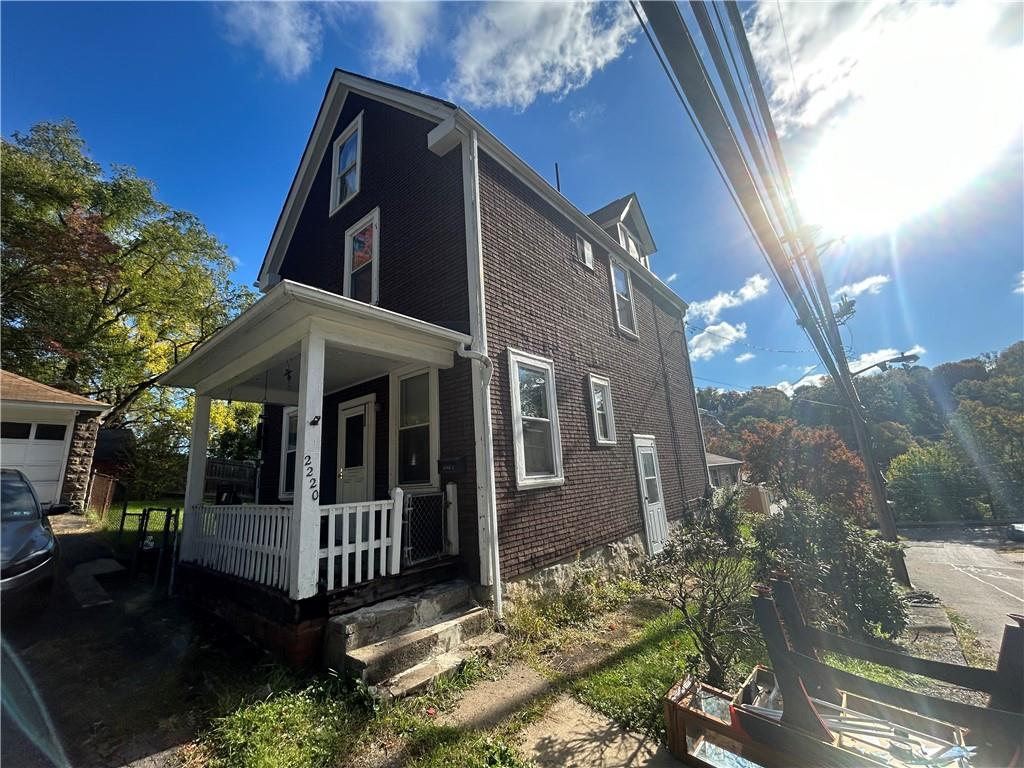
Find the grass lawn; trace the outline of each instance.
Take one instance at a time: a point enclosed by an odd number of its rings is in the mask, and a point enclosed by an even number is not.
[[[119,547],[117,543],[117,535],[124,507],[122,503],[113,503],[103,519],[98,521],[108,535],[111,545],[121,552],[129,550],[134,544],[140,521],[138,516],[126,517]],[[183,501],[179,498],[162,498],[164,499],[128,501],[127,508],[128,513],[139,513],[145,508],[160,508],[183,509]],[[166,515],[160,511],[151,513],[146,535],[152,535],[158,544],[161,538]]]

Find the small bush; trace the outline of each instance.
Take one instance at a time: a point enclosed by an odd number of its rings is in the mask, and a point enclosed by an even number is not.
[[[907,611],[892,575],[890,560],[895,545],[860,527],[843,516],[836,514],[806,494],[795,492],[787,499],[782,514],[768,515],[753,522],[752,533],[756,545],[750,549],[758,579],[767,580],[773,570],[781,569],[790,573],[795,591],[808,619],[848,634],[865,635],[877,632],[890,637],[898,636],[907,625]]]
[[[652,559],[643,579],[652,597],[666,601],[680,611],[680,622],[691,635],[695,651],[686,661],[691,672],[702,675],[709,684],[720,687],[726,684],[736,659],[753,644],[753,626],[750,590],[753,572],[742,534],[741,511],[736,493],[718,494],[714,500],[697,514],[693,525],[681,526],[671,538],[662,553]]]

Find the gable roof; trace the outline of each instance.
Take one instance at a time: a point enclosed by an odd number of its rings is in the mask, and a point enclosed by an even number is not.
[[[0,370],[0,401],[52,405],[64,405],[81,410],[89,410],[102,411],[111,408],[109,404],[97,401],[43,384],[34,380],[6,371]]]
[[[604,228],[608,227],[612,222],[624,222],[629,218],[628,229],[639,238],[648,256],[658,250],[637,197],[635,191],[615,200],[590,214],[591,218]]]
[[[568,218],[597,244],[618,258],[635,276],[685,313],[688,304],[650,271],[638,265],[625,249],[596,222],[581,211],[531,167],[467,112],[451,102],[399,86],[336,68],[333,73],[260,269],[257,285],[265,291],[273,285],[272,277],[279,268],[320,161],[328,147],[330,137],[348,93],[353,92],[420,116],[437,124],[448,123],[477,133],[479,145],[528,187]],[[642,231],[635,232],[650,243],[650,252],[654,252],[654,244],[637,201],[635,208],[642,222]],[[636,194],[626,196],[636,201]]]

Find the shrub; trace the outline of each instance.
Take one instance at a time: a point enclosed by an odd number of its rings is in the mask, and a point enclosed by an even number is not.
[[[663,551],[653,558],[643,578],[652,596],[666,601],[681,612],[680,622],[691,636],[696,652],[686,660],[692,672],[702,675],[709,684],[724,687],[737,657],[751,645],[753,625],[750,592],[753,570],[747,554],[740,523],[741,512],[736,493],[719,495],[697,515],[694,525],[680,527],[670,539]]]
[[[805,494],[796,492],[787,499],[782,513],[765,516],[754,521],[751,532],[756,546],[750,548],[758,578],[767,579],[773,570],[782,569],[789,573],[801,604],[809,619],[844,632],[861,635],[877,632],[892,637],[899,635],[907,624],[906,609],[892,576],[890,558],[895,545],[860,527]]]

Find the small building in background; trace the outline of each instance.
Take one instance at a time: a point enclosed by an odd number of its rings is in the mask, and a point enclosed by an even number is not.
[[[724,488],[739,487],[742,481],[742,467],[744,462],[742,460],[705,452],[710,479],[712,486],[716,488]]]
[[[0,371],[0,465],[6,468],[19,469],[30,479],[42,506],[65,502],[80,512],[85,507],[98,428],[101,418],[111,406],[5,371]]]

